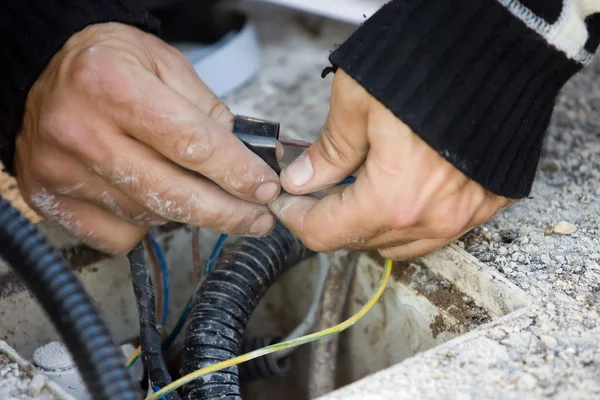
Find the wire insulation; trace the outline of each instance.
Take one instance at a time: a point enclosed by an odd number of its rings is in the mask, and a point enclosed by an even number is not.
[[[141,353],[141,347],[138,347],[132,354],[129,358],[126,365],[128,367],[126,368],[131,368],[139,358],[139,357]]]
[[[143,243],[146,250],[149,256],[153,271],[153,280],[155,293],[156,311],[156,319],[162,321],[164,313],[164,283],[159,259],[150,239],[149,235],[145,235],[143,239]]]
[[[282,145],[286,146],[302,148],[306,148],[311,147],[312,143],[307,141],[295,139],[287,138],[279,138],[278,140]]]
[[[164,255],[160,246],[154,238],[148,233],[148,237],[153,250],[158,260],[161,272],[163,295],[163,312],[161,320],[161,326],[164,327],[166,326],[169,314],[170,292],[170,287],[168,266]]]
[[[199,243],[200,235],[200,228],[197,226],[192,226],[192,255],[194,274],[195,281],[198,282],[202,279],[203,271],[201,266],[200,255],[200,247]]]
[[[184,385],[192,381],[208,374],[216,372],[229,367],[237,365],[250,360],[292,347],[296,347],[332,335],[337,334],[347,329],[352,326],[368,313],[372,309],[382,296],[386,288],[390,278],[393,264],[391,260],[386,260],[385,265],[384,272],[377,290],[367,303],[354,315],[345,321],[331,328],[295,339],[289,341],[276,344],[224,361],[209,366],[193,372],[176,380],[152,395],[147,397],[146,400],[157,400]]]
[[[228,237],[228,234],[221,234],[218,239],[213,250],[210,255],[204,270],[204,276],[211,272],[212,269],[217,260],[217,259],[221,252],[225,242]]]
[[[156,327],[155,312],[154,291],[149,271],[144,255],[144,249],[141,242],[127,255],[130,265],[132,283],[137,302],[140,325],[140,329],[141,357],[148,371],[148,376],[153,386],[165,387],[172,382],[161,348],[162,337]],[[165,395],[168,400],[181,400],[176,391]]]
[[[50,318],[62,338],[74,360],[92,398],[96,400],[133,400],[139,398],[137,390],[130,375],[123,365],[123,354],[115,344],[103,319],[97,309],[95,303],[90,297],[74,272],[73,266],[65,259],[60,251],[54,248],[38,229],[7,201],[0,197],[0,258],[10,265],[35,296],[40,305]]]

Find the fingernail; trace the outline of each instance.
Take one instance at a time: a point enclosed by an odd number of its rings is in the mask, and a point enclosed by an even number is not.
[[[250,235],[261,236],[268,234],[271,230],[275,222],[274,217],[270,214],[262,214],[257,218],[251,226],[249,232]]]
[[[304,154],[290,165],[285,171],[285,174],[291,184],[297,187],[301,187],[305,185],[312,178],[313,174],[313,168],[311,160],[308,154]]]
[[[277,195],[279,191],[279,187],[276,183],[272,182],[266,182],[259,186],[255,193],[255,197],[259,202],[267,203],[273,200]]]

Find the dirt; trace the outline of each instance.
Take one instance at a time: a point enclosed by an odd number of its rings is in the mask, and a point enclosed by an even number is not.
[[[474,300],[459,290],[450,281],[439,275],[435,274],[425,267],[417,262],[404,263],[396,262],[394,265],[393,275],[394,279],[404,283],[411,288],[428,299],[433,304],[440,309],[445,311],[453,317],[468,331],[488,322],[492,319],[488,312],[484,309],[475,304]],[[438,315],[430,326],[436,338],[436,332],[447,331],[450,329],[445,323],[442,316]]]

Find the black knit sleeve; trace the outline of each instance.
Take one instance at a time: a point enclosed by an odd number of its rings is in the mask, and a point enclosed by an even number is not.
[[[335,68],[340,67],[407,124],[431,146],[460,170],[492,192],[512,198],[522,198],[529,194],[537,167],[543,137],[548,126],[558,92],[567,80],[591,60],[598,44],[598,18],[592,16],[573,19],[570,7],[577,7],[576,0],[394,0],[386,5],[365,23],[343,44],[331,54],[330,59]]]
[[[106,22],[117,22],[129,24],[156,34],[159,23],[145,10],[130,0],[28,0],[8,1],[0,1],[0,160],[7,171],[12,172],[14,153],[15,137],[21,125],[24,106],[29,90],[51,59],[60,49],[70,36],[92,24]]]

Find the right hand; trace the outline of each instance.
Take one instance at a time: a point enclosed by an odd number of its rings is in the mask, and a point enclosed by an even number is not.
[[[264,204],[276,198],[280,190],[278,177],[274,171],[232,134],[233,115],[201,81],[183,55],[157,38],[132,27],[114,23],[106,23],[91,26],[74,35],[55,56],[29,92],[22,128],[16,143],[16,166],[18,184],[25,200],[43,216],[61,224],[90,245],[110,253],[124,253],[133,248],[150,227],[170,220],[196,225],[231,234],[266,235],[272,228],[276,220]]]

